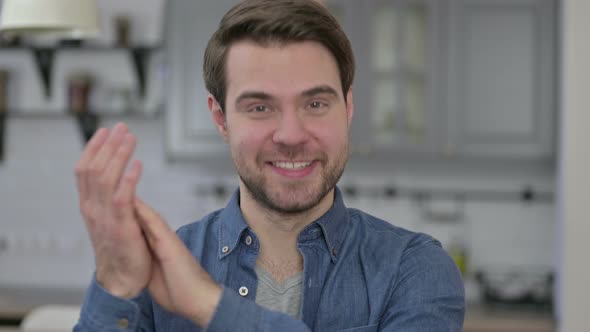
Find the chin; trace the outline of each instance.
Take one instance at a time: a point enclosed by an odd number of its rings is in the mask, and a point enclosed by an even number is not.
[[[292,194],[294,193],[288,193],[284,199],[277,199],[274,205],[284,212],[299,213],[312,209],[320,203],[329,193],[330,192],[317,192],[314,194],[310,193],[306,193],[302,195]],[[272,195],[270,200],[273,200]]]
[[[295,203],[291,202],[266,202],[266,207],[281,214],[288,215],[295,215],[304,213],[311,210],[317,206],[322,200],[316,201],[308,201]]]
[[[304,213],[316,207],[331,191],[333,187],[317,185],[313,186],[303,183],[271,188],[264,188],[264,186],[259,186],[253,185],[247,181],[243,181],[251,196],[260,204],[270,210],[289,215]]]

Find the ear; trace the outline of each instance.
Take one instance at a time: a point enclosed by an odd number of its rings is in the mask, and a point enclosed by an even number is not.
[[[228,133],[227,128],[226,117],[220,105],[213,95],[209,94],[208,97],[208,107],[210,111],[213,121],[219,133],[223,139],[227,142],[228,140]]]
[[[351,126],[351,122],[353,117],[354,109],[354,104],[353,100],[352,87],[350,87],[347,93],[346,104],[347,117],[348,123],[349,128]]]

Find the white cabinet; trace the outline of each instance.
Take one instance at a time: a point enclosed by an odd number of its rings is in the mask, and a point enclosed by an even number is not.
[[[556,102],[555,45],[555,6],[552,0],[455,0],[451,2],[449,22],[450,26],[448,77],[448,133],[446,150],[474,156],[535,159],[552,157],[554,151]]]
[[[227,154],[224,142],[218,135],[211,119],[207,104],[207,93],[202,74],[203,58],[207,43],[219,24],[221,17],[239,0],[194,1],[190,0],[169,0],[167,5],[166,30],[165,34],[166,58],[168,65],[168,80],[166,109],[167,115],[167,123],[166,142],[168,158],[174,160],[200,160],[209,158],[214,155],[220,155]]]
[[[438,98],[436,85],[439,78],[439,58],[435,56],[441,46],[439,23],[443,2],[439,0],[376,0],[354,1],[330,0],[328,5],[340,20],[351,41],[355,55],[357,69],[353,90],[356,111],[352,131],[352,153],[357,152],[361,155],[378,151],[434,151],[441,133],[438,124],[439,113],[433,102]]]
[[[553,157],[555,136],[556,90],[555,82],[556,8],[554,0],[370,0],[361,2],[332,0],[327,2],[342,21],[351,39],[357,60],[357,77],[353,86],[356,110],[352,135],[353,151],[381,156],[402,155],[420,155],[469,158],[490,157],[496,159],[547,160]]]

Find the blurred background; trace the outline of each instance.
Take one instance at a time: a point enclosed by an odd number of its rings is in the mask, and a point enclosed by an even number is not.
[[[588,25],[569,28],[564,13],[570,13],[574,23],[577,10],[564,11],[566,1],[590,12],[586,1],[524,0],[326,0],[327,4],[347,32],[356,54],[357,74],[353,88],[356,111],[351,136],[351,159],[339,184],[348,206],[361,209],[401,227],[434,235],[451,255],[464,275],[468,305],[465,331],[584,331],[582,327],[564,324],[564,308],[579,310],[574,302],[558,301],[565,292],[560,278],[570,266],[564,263],[569,243],[579,243],[580,231],[581,216],[583,188],[588,183],[583,170],[571,168],[571,174],[560,173],[566,162],[585,162],[589,151],[561,148],[570,139],[580,142],[584,137],[577,117],[565,118],[562,105],[585,107],[572,102],[584,94],[576,77],[577,67],[564,65],[562,60],[579,49],[564,42],[580,35]],[[238,0],[195,1],[191,0],[97,0],[100,36],[88,40],[40,38],[3,33],[0,44],[0,324],[17,326],[34,307],[47,304],[79,305],[93,273],[94,257],[79,211],[73,169],[86,140],[98,126],[111,126],[123,120],[139,138],[137,156],[146,168],[138,192],[162,214],[173,228],[199,219],[209,211],[223,207],[238,184],[228,151],[212,124],[206,104],[206,92],[201,76],[202,56],[208,40],[222,15]],[[571,208],[560,197],[572,187],[569,197],[579,203]],[[582,257],[571,256],[573,270],[582,265]],[[571,83],[577,94],[572,97],[562,88]],[[576,134],[570,138],[563,132],[568,122]],[[571,69],[570,81],[559,80]],[[571,251],[580,256],[582,246]]]

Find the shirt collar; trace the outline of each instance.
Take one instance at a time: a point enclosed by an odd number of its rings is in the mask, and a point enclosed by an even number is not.
[[[314,222],[304,228],[299,236],[299,242],[312,240],[318,237],[317,233],[318,226],[321,231],[331,258],[335,262],[338,256],[350,222],[348,213],[339,189],[335,186],[334,195],[334,201],[332,207],[322,216]],[[220,212],[219,243],[219,257],[220,259],[230,254],[237,246],[243,233],[248,227],[247,223],[241,212],[239,204],[239,188],[233,194],[225,208]]]
[[[221,212],[219,218],[220,218],[219,237],[219,257],[220,259],[230,254],[237,246],[242,234],[248,227],[248,226],[241,212],[239,204],[239,189],[234,192],[225,208]]]
[[[341,251],[342,244],[346,235],[350,221],[348,211],[344,203],[341,192],[338,187],[335,187],[334,194],[334,201],[332,207],[322,216],[317,220],[305,228],[299,235],[299,242],[309,240],[315,238],[315,229],[320,228],[328,251],[333,262],[336,262]]]

